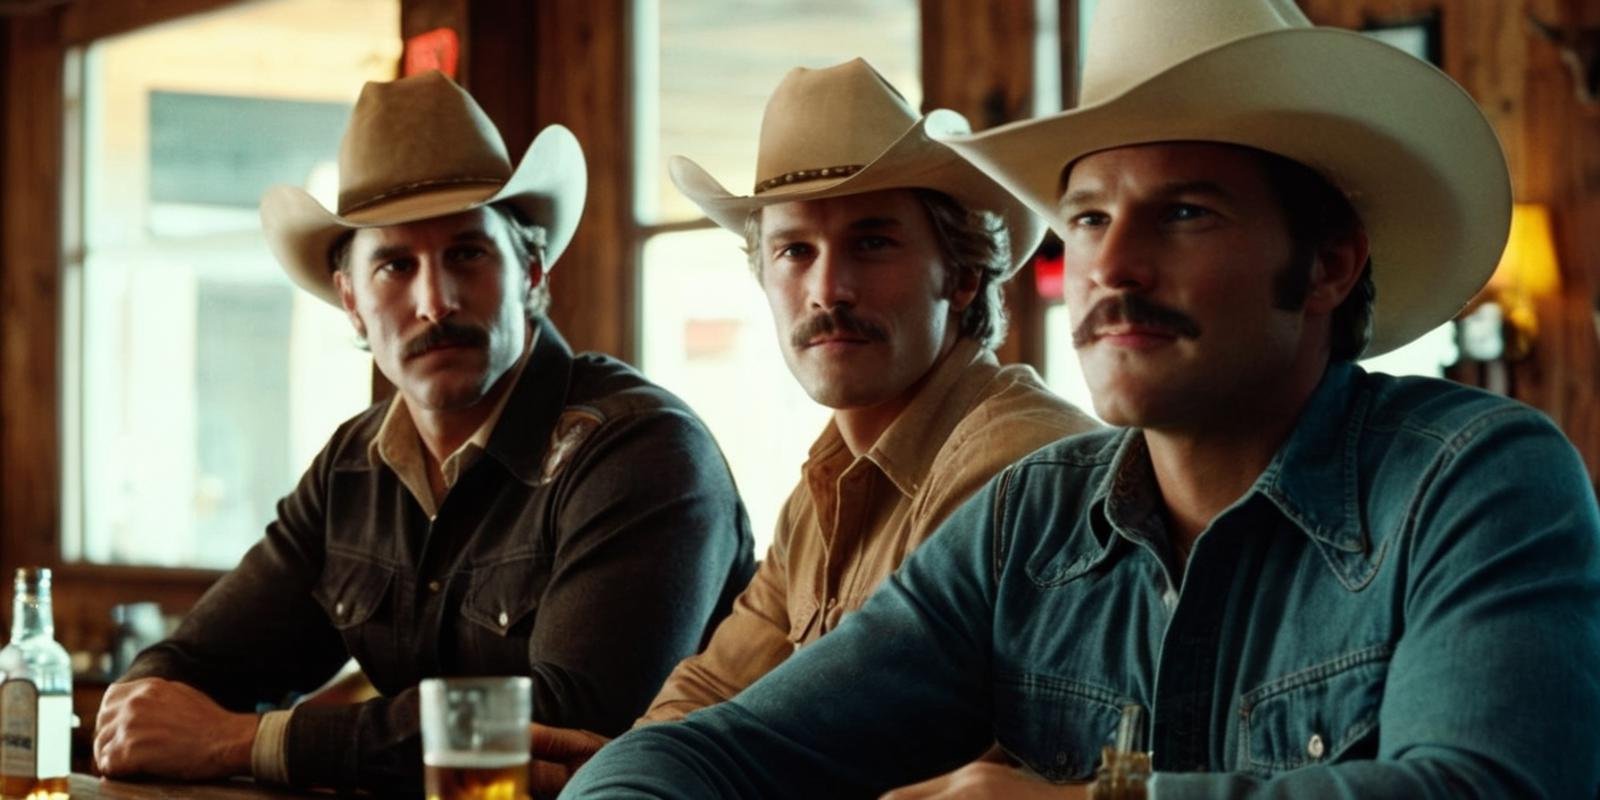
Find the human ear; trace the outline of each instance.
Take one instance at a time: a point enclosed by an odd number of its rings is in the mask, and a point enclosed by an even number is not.
[[[1348,234],[1323,244],[1317,251],[1305,304],[1306,311],[1329,314],[1343,302],[1362,275],[1369,259],[1369,244],[1364,230],[1358,229]]]
[[[339,296],[340,302],[355,330],[359,337],[366,338],[364,323],[356,310],[356,300],[354,291],[353,282],[344,270],[335,270],[332,275],[335,288]]]

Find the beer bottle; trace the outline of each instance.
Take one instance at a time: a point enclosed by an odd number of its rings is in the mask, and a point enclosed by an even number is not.
[[[68,777],[70,770],[70,732],[72,715],[70,658],[64,648],[54,640],[50,570],[45,568],[19,568],[15,577],[11,641],[0,653],[0,739],[0,798],[7,800],[51,800],[68,797]]]

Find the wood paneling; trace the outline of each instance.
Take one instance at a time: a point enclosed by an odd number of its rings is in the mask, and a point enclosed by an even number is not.
[[[62,131],[62,51],[59,42],[59,13],[13,18],[7,26],[6,60],[0,73],[5,100],[5,150],[0,173],[0,289],[0,467],[0,527],[5,536],[0,554],[0,574],[9,575],[11,566],[28,563],[50,563],[59,550],[59,403],[58,354],[60,245],[59,220]]]
[[[631,97],[631,17],[627,0],[591,0],[541,5],[533,47],[535,62],[532,72],[512,72],[508,80],[533,79],[538,126],[560,122],[570,128],[584,147],[589,173],[588,196],[583,218],[571,246],[550,275],[553,304],[548,314],[575,349],[607,352],[630,362],[635,361],[638,244],[633,217],[633,120]]]
[[[67,45],[78,45],[100,38],[128,32],[138,28],[230,5],[241,0],[70,0],[61,11],[60,40]]]
[[[921,0],[923,111],[946,107],[963,113],[977,131],[1032,115],[1035,16],[1032,2],[975,3],[962,0]],[[1005,298],[1011,330],[997,353],[1003,362],[1027,362],[1042,369],[1044,361],[1043,320],[1044,307],[1035,290],[1032,264],[1020,271],[1006,287]]]
[[[1371,21],[1402,19],[1437,10],[1441,18],[1443,69],[1465,87],[1485,110],[1506,151],[1516,201],[1548,204],[1553,211],[1564,282],[1562,295],[1539,302],[1541,331],[1530,358],[1512,364],[1512,395],[1547,412],[1580,449],[1592,477],[1600,473],[1600,343],[1596,339],[1595,296],[1600,283],[1600,105],[1581,103],[1556,47],[1537,34],[1525,20],[1528,12],[1557,27],[1600,27],[1600,4],[1581,0],[1523,0],[1491,4],[1480,0],[1301,0],[1303,9],[1317,23],[1358,28]]]

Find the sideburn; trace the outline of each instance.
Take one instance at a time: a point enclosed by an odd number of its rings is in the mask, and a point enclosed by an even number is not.
[[[1273,294],[1274,306],[1280,310],[1297,311],[1302,309],[1309,295],[1315,258],[1315,248],[1307,244],[1296,242],[1287,263],[1275,273],[1273,284]]]

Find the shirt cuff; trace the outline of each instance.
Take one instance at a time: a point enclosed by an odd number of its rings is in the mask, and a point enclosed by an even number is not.
[[[276,710],[264,713],[260,720],[251,752],[251,768],[253,777],[260,782],[278,785],[287,785],[289,781],[287,761],[286,740],[291,710]]]

